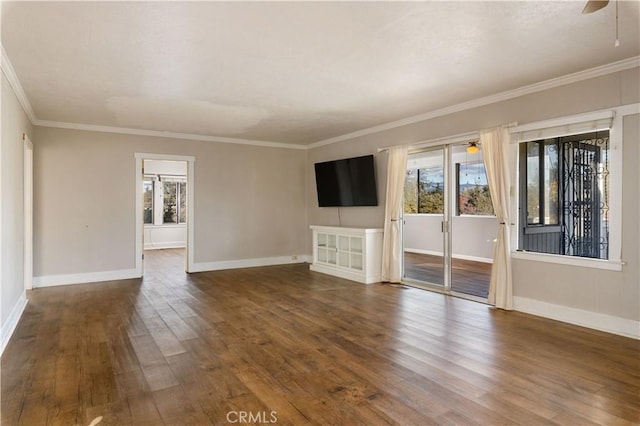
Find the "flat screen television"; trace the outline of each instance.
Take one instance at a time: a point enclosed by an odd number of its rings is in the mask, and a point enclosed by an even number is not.
[[[368,155],[359,157],[315,163],[315,173],[318,201],[319,207],[374,206],[378,206],[374,161],[374,155]]]

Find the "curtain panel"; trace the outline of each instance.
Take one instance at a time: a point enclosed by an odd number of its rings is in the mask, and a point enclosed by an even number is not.
[[[387,282],[397,283],[401,282],[402,276],[402,245],[401,224],[403,204],[404,181],[405,181],[408,147],[404,146],[394,147],[389,149],[387,172],[386,195],[384,228],[382,254],[382,281]]]
[[[498,235],[494,251],[494,256],[489,289],[488,302],[498,308],[509,310],[513,310],[513,293],[511,259],[510,242],[510,191],[511,185],[507,152],[509,148],[510,138],[509,130],[504,126],[480,132],[480,144],[483,151],[483,157],[494,210],[499,223]]]

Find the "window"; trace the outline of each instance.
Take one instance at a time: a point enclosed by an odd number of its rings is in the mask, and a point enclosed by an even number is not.
[[[157,225],[166,224],[182,224],[186,223],[187,213],[187,208],[186,204],[187,196],[187,187],[185,178],[170,176],[145,176],[143,180],[144,210],[144,223]],[[154,214],[157,210],[158,214]]]
[[[520,144],[520,229],[519,250],[601,259],[608,259],[609,251],[609,130],[538,140]]]
[[[153,224],[154,220],[153,210],[154,200],[154,178],[145,176],[143,180],[143,204],[144,202],[143,210],[144,224]]]
[[[495,216],[494,212],[484,165],[482,161],[474,162],[456,163],[457,193],[457,215],[482,215]]]
[[[442,166],[414,169],[408,169],[406,174],[404,196],[404,213],[420,213],[443,214],[444,210],[444,175]]]
[[[186,223],[186,183],[183,179],[162,177],[163,189],[163,223]]]

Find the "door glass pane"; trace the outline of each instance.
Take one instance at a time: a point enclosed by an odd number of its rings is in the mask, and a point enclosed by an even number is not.
[[[450,211],[458,213],[451,217],[451,290],[455,292],[482,298],[486,298],[488,293],[494,245],[498,229],[498,221],[495,217],[484,166],[482,146],[478,152],[472,154],[466,153],[466,145],[450,147],[451,163],[455,165],[453,179],[457,180],[457,188],[452,189],[457,192],[457,198],[458,208]]]
[[[404,276],[408,279],[419,281],[438,286],[444,286],[444,242],[442,228],[445,194],[444,167],[444,149],[438,149],[409,155],[407,163],[407,179],[405,183],[405,210],[403,228],[404,262]],[[415,200],[412,192],[406,189],[415,188]]]

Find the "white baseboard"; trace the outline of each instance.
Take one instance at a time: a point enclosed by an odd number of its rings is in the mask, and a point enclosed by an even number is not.
[[[457,259],[474,261],[484,263],[493,263],[493,259],[481,257],[464,255],[460,254],[453,254],[451,258]],[[442,256],[443,254],[442,252],[432,251],[419,249],[405,248],[404,250],[405,252],[430,255],[438,256]]]
[[[636,321],[604,314],[543,302],[533,299],[518,297],[514,297],[514,309],[518,311],[577,325],[598,330],[636,339],[640,339],[640,321]]]
[[[0,355],[3,353],[12,335],[15,330],[26,307],[28,302],[26,298],[26,294],[27,293],[23,292],[12,309],[7,319],[0,329]]]
[[[144,246],[144,250],[164,249],[179,248],[185,248],[187,244],[183,241],[176,241],[178,242],[174,242],[152,243],[145,243]]]
[[[219,270],[245,268],[254,267],[301,263],[309,263],[310,259],[310,255],[294,255],[292,256],[285,256],[262,258],[258,258],[234,260],[211,262],[194,263],[192,269],[191,267],[190,272],[202,272]]]
[[[136,278],[140,278],[140,274],[134,269],[127,269],[125,270],[117,270],[86,273],[55,275],[39,276],[33,278],[33,287],[46,287],[62,285],[66,285],[99,282]]]

